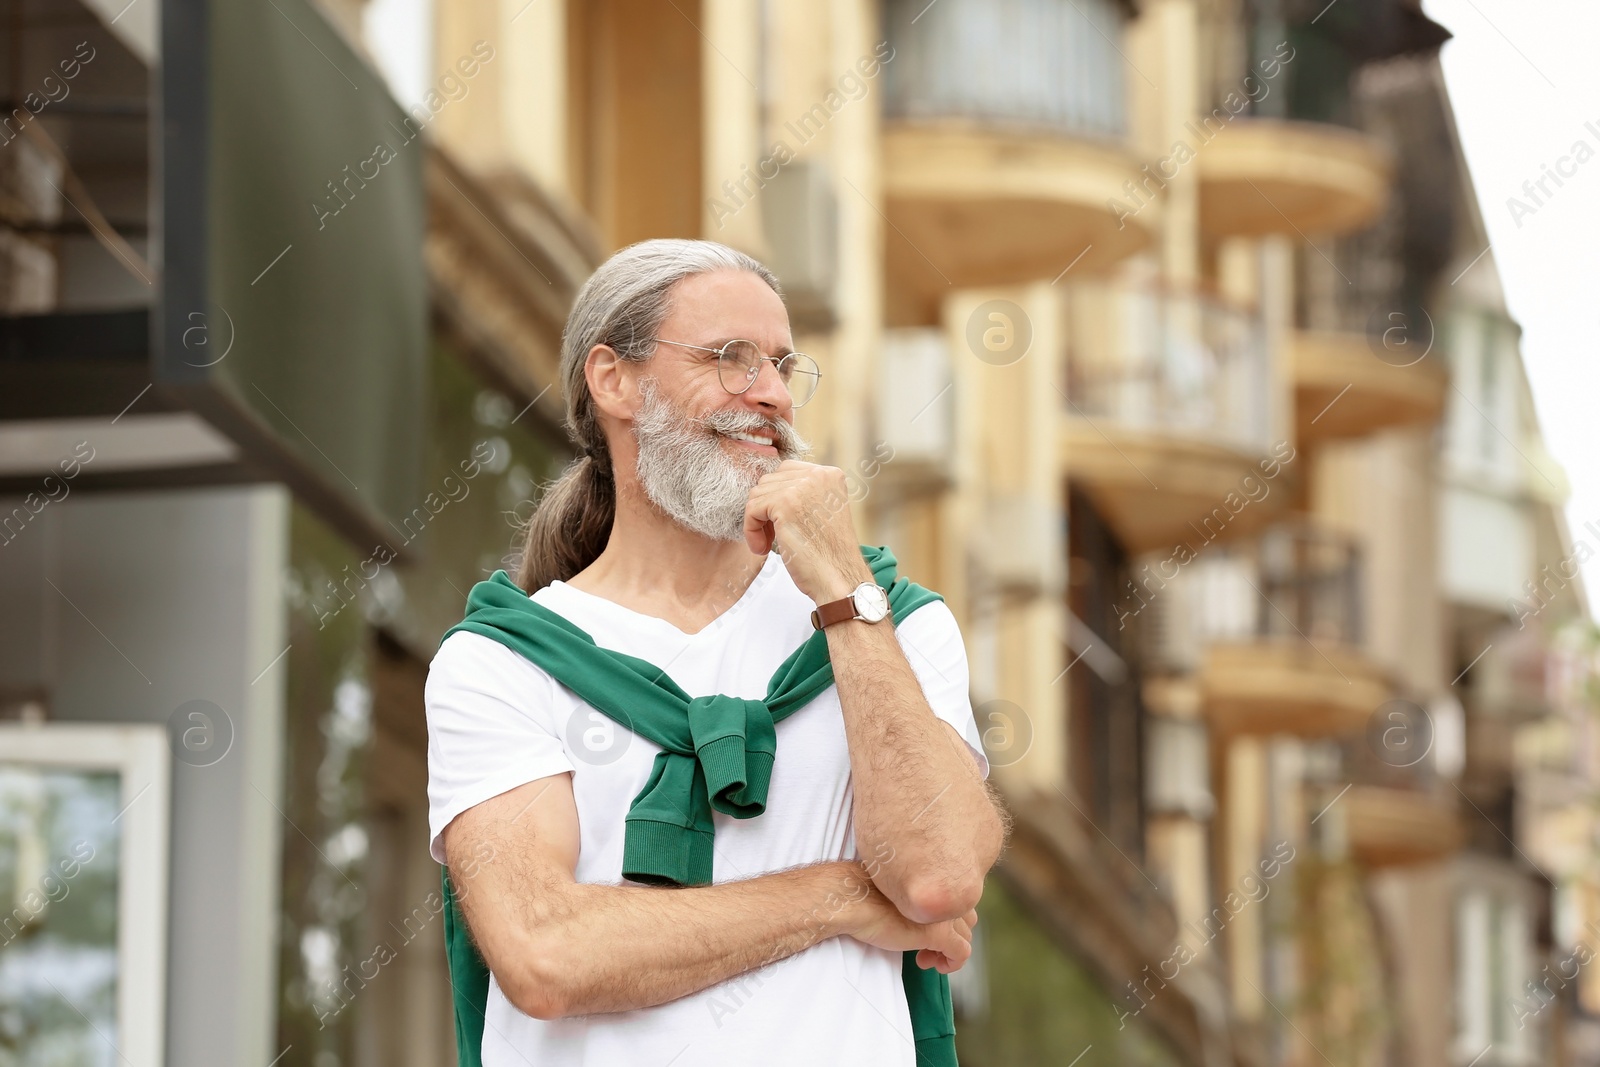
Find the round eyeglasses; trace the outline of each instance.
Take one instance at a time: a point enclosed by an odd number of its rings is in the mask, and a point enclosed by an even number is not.
[[[728,393],[738,395],[747,392],[759,375],[763,362],[773,362],[780,380],[789,392],[793,407],[800,408],[815,395],[820,381],[820,369],[812,357],[793,351],[781,357],[765,356],[755,342],[740,339],[730,340],[717,349],[657,338],[649,343],[663,343],[716,355],[719,382]]]

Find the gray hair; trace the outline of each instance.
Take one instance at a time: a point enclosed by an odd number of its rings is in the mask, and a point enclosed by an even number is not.
[[[568,580],[591,563],[606,546],[615,512],[615,482],[608,447],[594,410],[585,372],[588,354],[596,346],[607,346],[625,361],[642,362],[654,353],[653,341],[671,309],[672,293],[678,283],[692,276],[724,270],[748,271],[758,276],[782,298],[776,275],[755,259],[728,246],[701,240],[663,238],[638,242],[615,253],[590,276],[577,295],[563,334],[559,374],[565,392],[567,433],[580,454],[546,490],[526,526],[518,582],[529,593],[556,580]]]

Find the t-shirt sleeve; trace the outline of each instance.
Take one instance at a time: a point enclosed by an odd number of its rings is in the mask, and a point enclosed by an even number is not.
[[[934,601],[916,610],[896,627],[897,636],[933,712],[956,730],[966,742],[984,777],[989,777],[989,763],[983,750],[970,699],[968,661],[957,621],[944,601]]]
[[[440,835],[452,820],[468,809],[525,783],[574,769],[556,724],[559,687],[548,675],[514,651],[490,639],[468,632],[458,632],[446,638],[431,663],[425,689],[428,747],[430,853],[437,862],[446,862]]]

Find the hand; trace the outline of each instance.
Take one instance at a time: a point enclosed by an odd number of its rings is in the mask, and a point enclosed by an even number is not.
[[[889,899],[869,883],[867,892],[848,906],[846,914],[841,917],[846,934],[863,943],[891,951],[917,951],[916,963],[919,967],[949,974],[961,968],[971,956],[972,931],[978,921],[975,909],[958,919],[926,925],[915,923],[903,916]]]
[[[861,554],[849,507],[848,489],[844,473],[840,469],[787,459],[773,472],[764,476],[750,492],[745,515],[744,532],[751,551],[760,556],[777,549],[798,588],[819,605],[848,596],[859,584],[874,580]]]

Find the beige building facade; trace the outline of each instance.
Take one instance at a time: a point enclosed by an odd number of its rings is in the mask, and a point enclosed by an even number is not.
[[[851,471],[865,537],[894,546],[908,572],[946,593],[968,634],[975,707],[1019,832],[994,891],[1101,992],[1106,1021],[1056,1003],[1063,1020],[1007,1019],[995,957],[1017,953],[1017,931],[995,930],[988,970],[959,985],[976,1064],[1078,1054],[1044,1035],[1114,1033],[1129,1062],[1465,1063],[1492,1046],[1484,1062],[1533,1062],[1549,1042],[1475,1017],[1484,982],[1514,989],[1503,953],[1480,981],[1468,957],[1497,936],[1533,964],[1541,890],[1485,814],[1512,786],[1491,755],[1532,710],[1494,679],[1525,675],[1539,643],[1510,641],[1511,600],[1564,543],[1559,472],[1543,452],[1434,55],[1447,34],[1410,3],[1349,5],[1350,11],[1198,0],[826,2],[456,4],[433,15],[436,63],[480,36],[503,41],[506,60],[475,102],[440,118],[440,150],[489,181],[529,181],[603,251],[659,234],[722,239],[773,263],[788,286],[798,345],[820,358],[826,388],[799,419],[825,460]],[[1504,883],[1491,901],[1466,890]],[[1570,595],[1547,620],[1579,610]]]
[[[105,53],[105,100],[44,113],[63,155],[0,155],[0,178],[38,200],[39,220],[4,219],[0,440],[34,449],[6,469],[6,515],[21,515],[50,418],[90,419],[104,459],[32,528],[5,526],[0,586],[17,605],[0,649],[0,720],[104,726],[125,666],[172,663],[126,716],[151,731],[197,694],[238,727],[237,755],[215,772],[175,740],[167,948],[139,957],[165,993],[165,1063],[443,1064],[455,1054],[426,827],[422,678],[466,585],[498,565],[539,485],[566,461],[556,368],[561,329],[577,286],[609,252],[651,236],[708,237],[758,255],[783,279],[797,346],[822,365],[822,390],[796,419],[822,461],[845,469],[863,540],[892,546],[905,573],[946,595],[966,635],[974,710],[1015,833],[986,893],[973,962],[954,979],[961,1059],[971,1067],[1065,1064],[1494,1067],[1584,1062],[1600,1045],[1600,991],[1582,957],[1600,950],[1600,875],[1592,850],[1594,649],[1573,562],[1600,532],[1566,528],[1562,471],[1546,451],[1436,59],[1447,34],[1409,0],[284,0],[259,17],[192,0],[239,76],[206,82],[220,125],[211,180],[243,223],[208,248],[213,289],[185,288],[186,169],[153,167],[143,137],[90,138],[75,123],[137,119],[191,132],[181,94],[130,106],[157,69],[183,70],[202,20],[115,19],[97,3],[21,22],[31,41],[79,26]],[[184,367],[138,408],[149,352],[118,348],[143,329],[181,355],[192,334],[167,329],[184,293],[250,312],[234,359],[275,393],[244,420]],[[71,173],[165,274],[141,287],[34,177]],[[182,599],[197,554],[164,532],[218,527],[214,569],[245,583],[234,604]],[[375,329],[403,317],[405,351],[286,332],[304,321],[346,329],[359,313]],[[260,96],[299,105],[295,124],[229,125]],[[46,373],[83,354],[84,341],[108,370],[89,391]],[[351,149],[379,116],[398,158],[362,181],[381,154]],[[133,423],[178,442],[175,459],[122,436]],[[305,199],[271,168],[300,147]],[[83,601],[98,638],[54,597]],[[391,461],[415,445],[410,480]],[[394,534],[403,559],[370,547]]]

